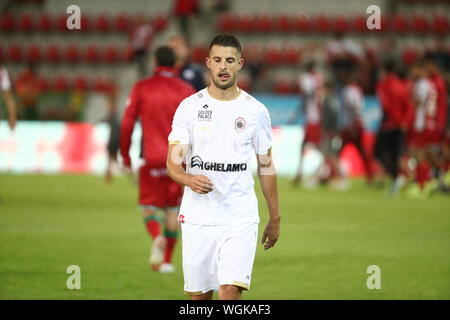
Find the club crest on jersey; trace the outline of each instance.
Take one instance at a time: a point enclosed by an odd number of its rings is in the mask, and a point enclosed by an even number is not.
[[[238,117],[235,121],[235,128],[238,133],[240,133],[244,130],[246,123],[245,119],[241,117]]]

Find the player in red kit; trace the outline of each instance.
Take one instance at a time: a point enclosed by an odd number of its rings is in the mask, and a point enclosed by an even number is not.
[[[176,243],[178,228],[177,216],[182,194],[182,188],[168,177],[166,170],[166,161],[168,149],[167,139],[171,129],[171,125],[174,114],[181,101],[196,92],[191,86],[178,78],[176,69],[174,69],[175,61],[175,55],[171,47],[163,46],[155,51],[156,68],[152,77],[146,78],[136,83],[131,91],[121,125],[120,148],[124,166],[131,172],[131,160],[129,154],[132,134],[136,120],[140,118],[142,130],[142,156],[145,163],[139,170],[139,203],[142,209],[143,216],[146,227],[153,240],[150,258],[150,264],[153,270],[163,272],[173,272],[174,268],[171,263],[172,254]],[[161,229],[157,214],[158,209],[164,210],[165,216],[165,232],[161,235]]]
[[[384,63],[383,67],[384,75],[377,84],[377,95],[380,101],[383,112],[382,120],[375,144],[375,156],[381,163],[384,169],[389,173],[393,180],[393,184],[389,190],[390,195],[397,193],[402,183],[398,176],[399,172],[400,156],[401,158],[404,136],[414,117],[414,108],[410,94],[409,88],[405,82],[401,81],[395,71],[395,66],[393,60],[389,60]]]

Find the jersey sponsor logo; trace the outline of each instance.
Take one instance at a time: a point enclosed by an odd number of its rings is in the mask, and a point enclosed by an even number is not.
[[[245,128],[246,122],[244,118],[240,117],[238,117],[235,121],[235,128],[238,133],[242,133]]]
[[[235,172],[246,171],[247,169],[247,163],[230,164],[213,162],[203,162],[201,158],[198,156],[193,156],[191,159],[191,168],[197,167],[202,170],[214,171],[225,172]]]
[[[205,106],[202,107],[206,110],[199,110],[198,113],[198,120],[201,121],[211,121],[212,114],[212,110],[209,110],[205,109],[209,106],[206,105]],[[204,107],[206,106],[206,108]]]

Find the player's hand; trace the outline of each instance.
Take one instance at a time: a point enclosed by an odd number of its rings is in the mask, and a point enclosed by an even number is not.
[[[273,220],[270,220],[267,225],[263,233],[261,242],[264,246],[264,250],[266,250],[274,246],[278,239],[280,234],[280,220],[278,219],[277,221]]]
[[[123,171],[128,177],[133,178],[134,176],[134,174],[130,166],[124,166],[123,169]]]
[[[188,186],[195,192],[202,194],[206,194],[212,191],[213,189],[213,185],[209,178],[203,175],[192,175],[189,180]]]

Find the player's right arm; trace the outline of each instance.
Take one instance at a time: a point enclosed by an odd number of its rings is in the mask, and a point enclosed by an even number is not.
[[[132,90],[130,95],[127,100],[126,104],[126,108],[124,114],[121,125],[120,136],[120,152],[123,159],[123,164],[126,169],[131,169],[131,159],[129,155],[129,151],[131,144],[131,138],[134,128],[135,123],[139,115],[139,108],[138,87],[139,86],[135,85]]]
[[[189,122],[190,115],[189,108],[189,104],[185,99],[177,109],[174,116],[172,124],[172,130],[168,137],[169,145],[168,153],[166,163],[166,167],[169,177],[179,184],[190,188],[195,192],[202,194],[205,194],[211,192],[213,188],[212,182],[204,175],[193,175],[186,172],[182,165],[184,159],[189,146],[190,135]]]
[[[188,145],[184,144],[185,145],[172,143],[173,144],[169,144],[168,154],[166,164],[167,172],[170,178],[176,182],[181,185],[190,187],[193,191],[201,194],[205,194],[211,192],[213,188],[213,184],[206,176],[202,175],[192,175],[187,173],[182,166],[182,162],[185,157]]]

